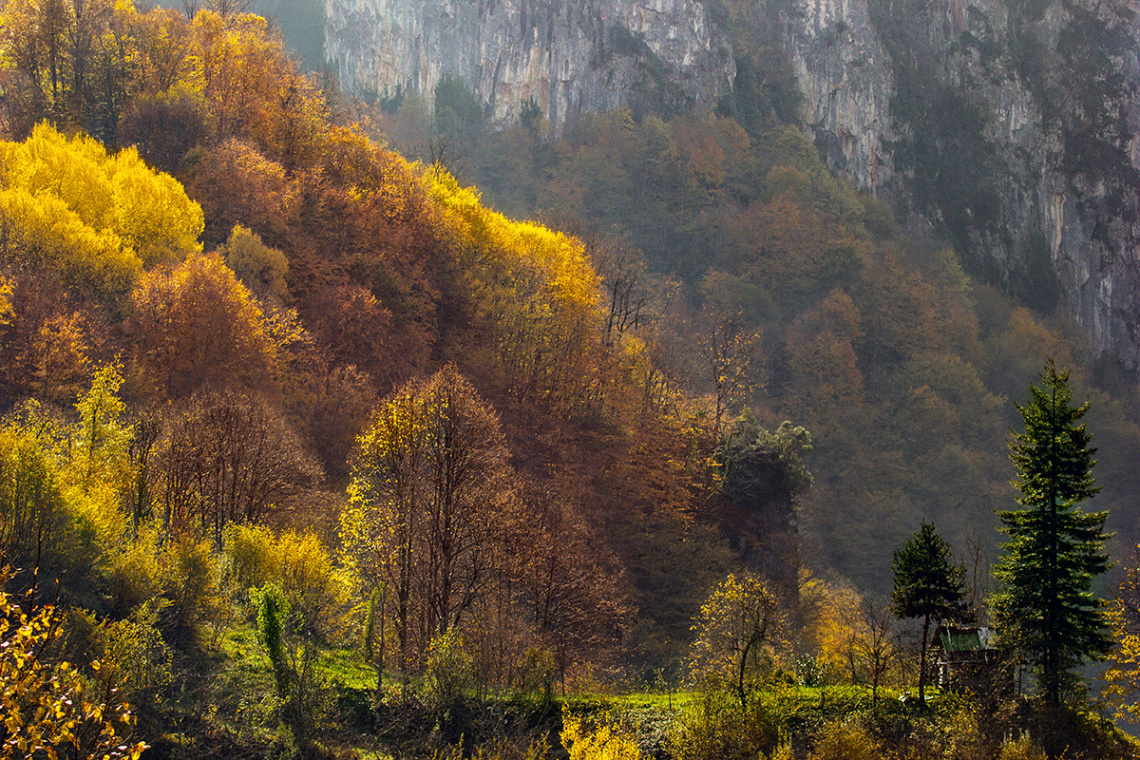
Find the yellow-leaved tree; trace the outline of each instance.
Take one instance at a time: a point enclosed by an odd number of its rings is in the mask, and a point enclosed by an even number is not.
[[[1136,724],[1140,718],[1140,704],[1136,701],[1140,693],[1140,546],[1134,548],[1125,576],[1121,582],[1111,608],[1111,615],[1116,646],[1109,660],[1110,664],[1103,677],[1106,684],[1105,697],[1116,713],[1117,718]]]
[[[851,637],[850,623],[862,599],[858,591],[843,579],[821,577],[809,567],[800,567],[798,571],[797,597],[798,603],[794,616],[793,648],[796,654],[796,679],[804,686],[826,686],[843,679],[843,669],[848,665],[848,647]]]
[[[423,176],[431,196],[444,208],[444,217],[459,245],[461,264],[479,318],[486,323],[495,339],[497,354],[512,395],[523,401],[549,400],[566,409],[596,400],[609,373],[598,371],[612,360],[603,344],[604,324],[599,303],[599,281],[579,240],[536,224],[511,220],[482,205],[478,190],[461,187],[454,177],[438,166],[426,170]]]
[[[435,634],[444,635],[470,612],[491,572],[512,487],[507,448],[498,417],[454,366],[449,364],[430,378],[410,382],[382,402],[369,429],[358,438],[353,479],[349,489],[350,502],[342,514],[340,534],[348,562],[367,584],[386,587],[392,599],[392,618],[397,636],[399,664],[407,685],[408,670],[422,657]]]
[[[253,141],[267,149],[290,168],[314,156],[328,110],[319,88],[310,78],[299,73],[289,61],[289,53],[266,19],[252,14],[221,14],[206,10],[196,14],[190,24],[194,47],[186,79],[201,89],[209,106],[213,129],[218,140],[233,136]]]
[[[80,418],[77,425],[69,424],[32,399],[0,422],[0,549],[21,571],[21,582],[32,584],[34,575],[42,585],[57,576],[65,582],[91,572],[102,555],[121,538],[127,524],[121,506],[133,476],[128,454],[132,430],[122,419],[123,405],[117,394],[122,381],[116,368],[109,366],[98,370],[90,388],[80,394],[75,407]]]
[[[67,285],[104,298],[122,298],[129,290],[143,268],[163,261],[175,261],[200,248],[197,240],[204,226],[200,207],[188,198],[176,179],[148,168],[133,148],[110,156],[99,142],[83,135],[67,138],[46,123],[38,125],[26,141],[0,143],[0,265],[31,266],[55,271]]]
[[[690,655],[690,666],[696,680],[706,687],[733,689],[744,708],[751,692],[757,688],[772,666],[776,649],[785,641],[785,615],[779,601],[763,579],[748,570],[737,574],[730,574],[711,593],[701,608],[693,626],[695,636]]]

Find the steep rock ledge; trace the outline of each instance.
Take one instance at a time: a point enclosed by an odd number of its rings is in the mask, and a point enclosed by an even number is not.
[[[803,99],[802,118],[814,133],[831,168],[853,180],[859,186],[876,194],[888,192],[893,186],[890,146],[895,138],[891,121],[890,101],[895,90],[890,58],[877,37],[865,3],[824,0],[807,0],[784,26],[788,31],[787,47]]]
[[[471,87],[484,108],[484,116],[493,126],[517,119],[524,105],[532,100],[556,127],[581,112],[603,112],[643,98],[648,106],[698,106],[713,103],[730,89],[736,68],[725,35],[710,22],[705,6],[693,0],[589,0],[582,2],[512,0],[326,0],[326,54],[338,66],[342,85],[349,91],[391,96],[399,89],[422,93],[430,103],[437,84],[446,76],[459,77]]]

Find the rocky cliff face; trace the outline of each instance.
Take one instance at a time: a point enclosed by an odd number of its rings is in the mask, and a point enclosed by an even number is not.
[[[524,105],[532,100],[556,127],[578,112],[604,112],[642,98],[646,107],[682,108],[713,103],[731,89],[735,68],[725,33],[712,24],[703,4],[689,0],[326,0],[326,53],[339,67],[342,87],[391,97],[400,89],[421,93],[429,100],[443,77],[461,77],[483,105],[485,118],[493,125],[516,121]]]
[[[1045,311],[1061,304],[1087,327],[1099,349],[1140,372],[1140,0],[764,0],[803,97],[800,120],[814,135],[831,168],[893,205],[898,219],[952,239],[970,271]],[[510,124],[531,99],[556,127],[578,113],[630,105],[660,112],[707,107],[731,90],[736,69],[727,31],[712,20],[728,21],[723,0],[456,0],[326,0],[326,52],[338,65],[345,88],[391,96],[400,88],[431,96],[442,77],[459,76],[472,89],[491,124]]]
[[[880,43],[865,2],[819,0],[802,3],[786,22],[787,47],[803,99],[803,118],[823,148],[831,168],[844,174],[873,193],[892,188],[891,144],[896,138],[891,119],[890,102],[895,89],[890,57]]]
[[[805,101],[802,115],[832,167],[889,201],[903,217],[952,237],[972,272],[1047,310],[1058,301],[1090,331],[1099,350],[1118,357],[1134,373],[1140,370],[1140,165],[1137,148],[1140,131],[1140,4],[1132,0],[1091,4],[1065,0],[799,0],[787,15],[787,45]]]

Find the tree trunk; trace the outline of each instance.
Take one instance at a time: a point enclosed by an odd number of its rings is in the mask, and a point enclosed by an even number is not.
[[[738,672],[738,681],[737,688],[742,710],[746,710],[746,696],[744,688],[744,676],[747,664],[748,655],[753,644],[753,639],[750,638],[746,643],[742,652]]]
[[[929,614],[924,617],[924,621],[922,631],[922,635],[920,661],[919,686],[919,697],[920,705],[925,706],[925,683],[927,667],[926,665],[928,633],[930,618]]]
[[[375,696],[374,702],[379,705],[383,698],[383,673],[385,662],[386,636],[386,618],[387,585],[385,582],[381,587],[383,590],[381,595],[379,620],[380,630],[379,657],[375,658],[377,669],[377,680]]]

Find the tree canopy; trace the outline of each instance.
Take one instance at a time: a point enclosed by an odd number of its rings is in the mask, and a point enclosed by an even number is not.
[[[350,504],[341,517],[341,538],[357,566],[373,584],[386,583],[393,590],[401,669],[407,673],[413,659],[424,654],[432,638],[458,624],[475,602],[493,563],[497,519],[509,494],[506,450],[498,418],[453,365],[448,365],[430,378],[409,383],[382,402],[369,429],[358,438]]]

